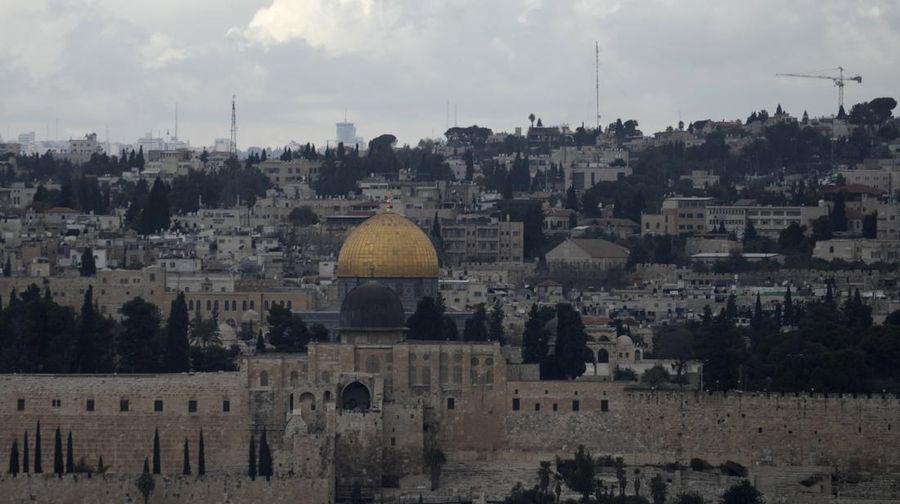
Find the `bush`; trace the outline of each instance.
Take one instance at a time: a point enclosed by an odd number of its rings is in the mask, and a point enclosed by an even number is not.
[[[709,470],[713,468],[713,466],[703,459],[699,458],[692,458],[690,461],[690,466],[691,470],[700,472],[701,471],[705,471]]]
[[[669,382],[671,378],[670,374],[666,369],[659,365],[657,365],[644,372],[641,378],[642,383],[655,387],[665,383]]]
[[[747,476],[747,469],[740,464],[732,461],[727,461],[720,466],[721,473],[728,476],[741,477],[743,478]]]
[[[633,370],[629,369],[616,369],[614,375],[614,381],[638,381],[638,376]]]

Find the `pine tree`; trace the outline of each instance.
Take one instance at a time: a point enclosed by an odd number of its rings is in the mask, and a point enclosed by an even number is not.
[[[14,478],[18,474],[20,469],[19,464],[19,453],[17,440],[13,440],[13,443],[10,450],[9,467],[8,472],[14,476]]]
[[[185,438],[183,448],[183,464],[182,475],[191,475],[191,467],[190,462],[189,445],[188,440],[189,439]]]
[[[251,480],[255,480],[257,473],[257,459],[256,446],[255,435],[251,434],[249,450],[248,473],[251,479]]]
[[[754,324],[759,324],[763,319],[763,311],[760,294],[761,293],[757,292],[755,307],[754,306],[753,320]]]
[[[273,474],[272,460],[270,449],[267,440],[267,434],[266,429],[264,429],[260,439],[259,458],[259,475],[265,477],[268,482]]]
[[[161,474],[160,446],[158,428],[155,430],[153,444],[153,474]]]
[[[70,430],[67,437],[66,454],[65,470],[68,475],[75,472],[73,444],[72,434]]]
[[[96,262],[94,257],[92,248],[88,247],[83,252],[81,256],[80,272],[80,276],[85,277],[92,277],[96,275]]]
[[[198,447],[198,467],[197,471],[199,476],[204,476],[206,471],[205,470],[205,451],[204,438],[202,428],[200,431]]]
[[[487,331],[487,314],[483,303],[480,303],[476,308],[472,317],[466,320],[465,324],[463,337],[465,341],[472,341],[476,342],[481,341],[487,341],[488,334]]]
[[[729,320],[733,320],[737,318],[738,314],[738,310],[736,304],[736,299],[734,294],[730,294],[727,300],[725,311],[725,317]]]
[[[97,348],[95,348],[94,341],[96,334],[96,315],[94,311],[93,300],[93,290],[91,285],[89,285],[84,295],[84,299],[81,310],[81,316],[77,342],[76,343],[76,354],[73,370],[78,373],[97,373],[96,356]]]
[[[175,373],[188,371],[190,367],[188,333],[190,323],[187,304],[183,292],[179,292],[176,299],[172,301],[167,325],[166,348],[164,356],[164,367],[167,372]]]
[[[29,443],[27,430],[24,435],[23,451],[22,462],[22,468],[24,473],[27,474],[30,472],[29,449]]]
[[[489,336],[490,340],[504,343],[505,339],[505,332],[503,323],[505,315],[499,300],[496,300],[492,308],[489,321]]]
[[[58,427],[55,432],[54,453],[54,473],[61,477],[64,471],[63,456],[63,451],[61,433]]]
[[[542,315],[541,311],[536,304],[533,304],[528,317],[523,335],[523,347],[522,354],[524,363],[540,363],[547,357],[548,351],[548,331],[544,328],[547,321]]]

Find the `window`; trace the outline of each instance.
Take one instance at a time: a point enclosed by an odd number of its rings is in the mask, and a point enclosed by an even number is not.
[[[512,403],[512,407],[513,411],[519,411],[520,409],[520,399],[518,398],[513,398]]]
[[[189,400],[188,403],[188,409],[189,413],[196,413],[197,411],[197,401],[195,400]]]
[[[396,439],[395,437],[391,437],[391,446],[396,446]]]
[[[575,412],[580,410],[580,401],[578,400],[573,400],[572,403],[572,411]]]
[[[453,397],[447,399],[447,408],[448,410],[452,410],[455,409],[455,398],[451,398]]]
[[[55,408],[59,408],[61,405],[61,400],[57,399],[53,399],[52,402],[52,407]]]
[[[24,411],[25,407],[25,400],[20,398],[21,399],[17,399],[17,410],[20,411]]]
[[[129,411],[129,400],[127,399],[121,399],[120,402],[120,412],[125,412]]]
[[[540,403],[535,403],[534,406],[534,411],[540,411],[541,407]]]
[[[154,411],[157,412],[162,412],[163,410],[163,401],[161,400],[155,400],[154,403]]]
[[[606,412],[609,411],[608,402],[608,400],[604,400],[606,399],[602,400],[601,401],[601,410],[602,412]]]
[[[269,384],[269,376],[267,372],[266,371],[262,371],[259,376],[259,385],[262,387],[267,387]]]
[[[95,400],[93,399],[87,399],[86,402],[86,411],[91,412],[95,411]]]
[[[224,399],[222,403],[222,411],[225,412],[230,412],[230,402],[228,399]]]

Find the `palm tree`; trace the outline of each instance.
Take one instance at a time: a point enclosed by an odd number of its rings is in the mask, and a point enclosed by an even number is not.
[[[542,500],[543,501],[548,492],[551,478],[553,474],[550,461],[540,461],[540,467],[537,472],[539,480],[539,487],[541,492]]]
[[[535,116],[533,113],[530,113],[528,117],[529,120],[531,124],[531,128],[532,127],[534,126]]]

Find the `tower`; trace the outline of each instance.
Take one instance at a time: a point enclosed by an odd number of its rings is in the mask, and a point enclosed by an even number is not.
[[[595,42],[595,101],[596,127],[599,131],[600,125],[600,118],[601,118],[599,110],[599,42]]]
[[[236,99],[236,95],[232,95],[231,119],[230,142],[229,148],[229,152],[232,157],[237,157],[236,131],[237,133],[236,118],[236,108],[235,103]]]

